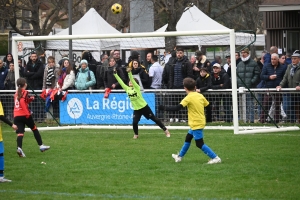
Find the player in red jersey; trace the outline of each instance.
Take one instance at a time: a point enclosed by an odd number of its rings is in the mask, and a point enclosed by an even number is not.
[[[22,149],[22,143],[25,130],[25,125],[26,125],[31,129],[42,153],[50,148],[50,146],[46,146],[43,144],[41,136],[37,128],[31,115],[31,112],[28,107],[29,103],[33,101],[34,97],[33,96],[29,97],[28,92],[26,89],[27,87],[26,79],[22,78],[17,79],[17,90],[14,96],[14,124],[17,125],[18,129],[16,130],[17,136],[17,154],[21,157],[26,157]]]

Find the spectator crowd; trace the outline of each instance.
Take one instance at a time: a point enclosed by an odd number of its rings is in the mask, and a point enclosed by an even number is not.
[[[139,53],[133,50],[127,62],[121,59],[120,50],[114,50],[107,54],[102,54],[100,62],[97,62],[89,51],[83,51],[79,66],[75,66],[67,57],[63,57],[61,60],[57,61],[51,55],[47,59],[46,64],[42,63],[35,52],[31,53],[28,63],[20,59],[18,61],[20,76],[27,79],[28,89],[36,90],[55,89],[60,91],[98,89],[112,90],[121,88],[113,73],[114,68],[123,82],[128,83],[128,75],[125,68],[131,68],[132,74],[139,77],[141,86],[145,89],[183,89],[183,79],[189,77],[195,79],[197,84],[196,91],[205,95],[210,103],[206,108],[206,122],[212,122],[212,103],[214,107],[215,116],[220,116],[220,107],[223,106],[225,117],[224,121],[228,122],[232,122],[231,99],[231,94],[217,94],[212,97],[205,92],[209,89],[231,89],[231,58],[229,54],[225,56],[226,61],[223,66],[221,56],[217,56],[211,63],[203,52],[197,51],[189,59],[185,54],[184,49],[178,48],[175,50],[168,52],[168,58],[163,67],[159,62],[159,57],[151,52],[146,53],[146,63],[143,63]],[[283,109],[286,115],[284,120],[294,123],[300,121],[300,51],[297,50],[292,53],[282,54],[278,54],[278,47],[272,46],[269,52],[262,53],[261,58],[257,60],[251,59],[251,53],[248,48],[235,53],[237,81],[237,87],[254,88],[265,88],[266,92],[261,94],[257,94],[255,98],[251,93],[247,93],[246,99],[247,119],[248,123],[254,123],[254,113],[255,99],[259,100],[258,113],[260,122],[265,123],[268,117],[268,111],[272,108],[274,112],[273,120],[277,123],[281,121],[281,110]],[[0,63],[0,90],[15,90],[15,77],[14,60],[12,54],[8,53]],[[267,92],[271,88],[275,88],[279,91],[283,88],[295,88],[297,92]],[[174,113],[169,115],[172,121],[179,121],[178,114]],[[174,95],[170,104],[178,100],[182,97]]]

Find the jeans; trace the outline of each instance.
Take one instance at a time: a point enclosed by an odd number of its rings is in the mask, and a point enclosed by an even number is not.
[[[247,121],[250,121],[250,123],[254,123],[254,104],[252,95],[249,93],[250,94],[246,94],[246,111],[247,115],[246,117]]]

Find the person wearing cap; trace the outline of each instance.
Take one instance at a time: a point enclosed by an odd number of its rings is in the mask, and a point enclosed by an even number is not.
[[[88,63],[88,61],[84,59],[80,61],[80,68],[76,76],[75,81],[75,88],[79,90],[85,90],[90,88],[91,90],[96,83],[96,81],[95,76],[93,71],[89,70]]]
[[[271,56],[271,64],[269,63],[265,65],[264,66],[261,73],[260,78],[265,81],[265,88],[276,88],[276,87],[281,81],[282,80],[286,70],[286,66],[281,64],[280,63],[278,54],[274,53]],[[268,112],[271,108],[273,101],[275,106],[274,120],[277,124],[280,120],[280,115],[282,98],[280,93],[272,94],[268,93],[270,92],[266,92],[264,93],[263,102],[263,110],[261,110],[260,121],[261,123],[265,123],[267,116]]]
[[[256,88],[257,82],[259,78],[260,74],[259,65],[258,67],[257,62],[250,58],[250,52],[248,48],[246,48],[241,51],[242,59],[241,57],[242,61],[237,65],[236,74],[237,72],[237,87],[244,87],[248,89],[252,88]],[[254,123],[254,104],[253,99],[250,93],[246,93],[246,114],[247,112],[246,120],[250,122],[250,123]]]
[[[203,52],[199,50],[198,49],[195,53],[196,60],[193,66],[193,71],[194,79],[197,80],[197,79],[200,75],[200,73],[199,73],[201,68],[205,67],[208,71],[210,74],[212,71],[211,64],[209,60],[207,58],[203,53]]]
[[[288,104],[287,113],[288,121],[295,122],[300,122],[300,51],[296,50],[292,55],[292,63],[287,66],[287,69],[283,78],[279,85],[275,88],[279,91],[283,88],[295,88],[297,92],[289,94],[290,95]]]
[[[213,73],[211,74],[212,78],[212,83],[211,88],[214,89],[230,89],[231,87],[231,82],[229,77],[227,73],[224,71],[219,63],[215,63],[213,66]],[[224,111],[225,115],[225,119],[223,119],[227,122],[231,122],[232,120],[231,103],[231,95],[223,94],[218,94],[213,96],[212,101],[215,105],[215,114],[214,112],[217,121],[221,120],[220,113],[220,109],[221,101],[223,101]]]
[[[205,96],[205,97],[210,103],[210,99],[209,99],[203,94],[206,90],[211,89],[211,76],[207,68],[201,68],[200,71],[200,76],[197,78],[196,83],[196,92],[201,93]],[[206,122],[212,122],[212,113],[211,102],[209,105],[205,107],[205,110]]]

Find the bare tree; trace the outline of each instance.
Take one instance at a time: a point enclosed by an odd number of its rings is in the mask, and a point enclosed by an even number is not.
[[[123,28],[128,28],[130,24],[130,15],[129,17],[130,11],[129,9],[130,1],[126,0],[119,0],[118,3],[122,5],[122,12],[119,14],[113,14],[111,11],[111,6],[117,1],[113,0],[109,0],[105,1],[101,0],[96,1],[94,0],[86,0],[86,9],[94,8],[101,16],[104,19],[110,24],[114,26],[115,28],[121,32],[125,32]]]
[[[37,36],[43,35],[47,35],[51,32],[54,25],[66,19],[68,14],[67,5],[68,1],[64,0],[63,1],[57,0],[10,0],[9,4],[5,4],[1,3],[0,8],[1,6],[1,14],[0,19],[7,20],[14,31],[20,34],[25,36],[29,34],[28,31],[25,31],[18,27],[18,23],[21,21],[30,24],[32,31],[32,35]],[[47,12],[43,13],[43,20],[41,20],[40,13],[40,8],[47,8]],[[73,8],[77,8],[77,7],[81,2],[81,0],[73,0]],[[35,41],[34,44],[37,48],[42,42],[42,46],[45,46],[45,41]],[[37,51],[38,54],[43,54],[44,52],[42,48],[38,48]],[[21,14],[25,11],[30,13],[27,17]]]

